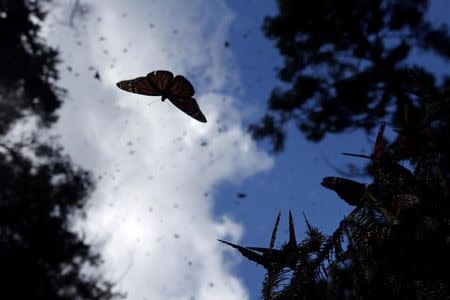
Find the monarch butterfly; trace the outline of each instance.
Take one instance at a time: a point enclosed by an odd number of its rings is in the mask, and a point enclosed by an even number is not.
[[[163,102],[167,99],[178,108],[193,118],[201,122],[206,123],[207,121],[204,115],[201,111],[196,100],[192,97],[195,92],[192,85],[184,76],[180,75],[174,76],[172,72],[164,70],[158,70],[150,73],[147,76],[118,82],[116,85],[121,89],[128,92],[151,96],[161,96],[161,101]]]
[[[272,234],[271,240],[268,248],[258,247],[246,247],[235,244],[220,239],[217,240],[238,250],[244,257],[261,265],[266,269],[270,269],[275,265],[281,266],[282,268],[286,267],[291,269],[295,269],[298,259],[298,255],[293,254],[298,252],[298,248],[295,233],[292,215],[289,211],[289,241],[282,246],[281,249],[273,249],[275,237],[280,219],[280,213],[278,214]]]

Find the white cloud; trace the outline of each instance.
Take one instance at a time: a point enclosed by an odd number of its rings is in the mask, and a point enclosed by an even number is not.
[[[104,269],[111,279],[119,280],[119,288],[127,292],[129,299],[247,299],[248,295],[240,281],[230,273],[230,267],[223,259],[224,250],[215,239],[227,236],[237,240],[242,234],[241,226],[225,215],[216,220],[212,213],[214,198],[203,196],[223,181],[237,181],[271,167],[273,161],[263,152],[259,151],[241,126],[240,112],[235,109],[233,96],[229,86],[238,83],[239,74],[231,56],[223,46],[233,14],[222,1],[208,0],[174,1],[103,1],[92,2],[91,18],[78,23],[87,27],[74,37],[73,30],[58,26],[46,33],[50,41],[61,48],[63,61],[72,67],[73,71],[63,73],[61,84],[69,90],[69,99],[61,110],[61,116],[56,129],[67,151],[75,161],[101,177],[92,196],[84,228],[89,240],[102,241],[102,253],[105,260]],[[206,124],[195,121],[175,108],[159,101],[149,107],[148,103],[156,99],[123,92],[114,86],[117,81],[141,76],[156,69],[167,69],[190,78],[196,88],[196,97],[208,120]],[[101,82],[94,79],[91,65],[101,73]]]

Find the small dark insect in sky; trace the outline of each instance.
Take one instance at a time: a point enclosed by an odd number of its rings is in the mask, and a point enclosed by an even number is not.
[[[237,193],[237,197],[240,198],[246,198],[247,196],[247,194],[245,193]]]
[[[229,47],[229,42],[227,41],[225,41],[224,44],[225,47]]]
[[[195,92],[192,85],[184,76],[180,75],[175,76],[169,71],[163,70],[160,70],[149,73],[144,77],[140,77],[130,80],[121,81],[116,84],[119,88],[125,91],[138,94],[152,96],[161,96],[161,101],[163,102],[167,99],[178,108],[193,118],[201,122],[206,123],[207,121],[204,115],[201,111],[196,100],[192,97]]]
[[[96,71],[95,75],[94,73],[94,78],[98,80],[102,80],[100,79],[100,75],[98,71]]]

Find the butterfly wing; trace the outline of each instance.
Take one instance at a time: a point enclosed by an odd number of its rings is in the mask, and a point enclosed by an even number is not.
[[[193,87],[191,83],[185,77],[181,75],[177,75],[172,82],[167,91],[169,95],[172,95],[178,97],[182,97],[189,98],[193,96],[195,92]]]
[[[192,85],[184,76],[178,75],[174,78],[173,73],[165,70],[158,70],[147,74],[147,77],[140,77],[130,80],[121,81],[116,84],[119,88],[128,92],[152,96],[157,96],[161,95],[164,97],[168,96],[168,99],[178,108],[196,120],[206,123],[207,121],[204,115],[201,111],[196,100],[192,97],[195,92]]]
[[[139,77],[134,79],[130,80],[121,81],[115,84],[119,87],[119,88],[125,91],[138,94],[153,96],[158,96],[162,94],[161,90],[150,81],[149,81],[147,77]]]
[[[201,111],[196,100],[194,98],[190,97],[191,98],[180,97],[170,96],[168,99],[178,108],[193,118],[201,122],[206,123],[207,121],[204,115]]]
[[[372,156],[372,159],[377,162],[379,162],[382,157],[384,153],[384,134],[385,124],[382,124],[377,135]]]
[[[159,70],[148,73],[146,77],[152,86],[161,91],[160,95],[163,92],[167,92],[169,88],[173,83],[174,79],[173,73],[169,71],[163,70]]]

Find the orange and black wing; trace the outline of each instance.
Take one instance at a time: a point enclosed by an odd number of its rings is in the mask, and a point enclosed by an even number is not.
[[[149,81],[147,77],[140,77],[130,80],[121,81],[116,84],[119,88],[125,91],[138,94],[153,96],[158,96],[162,94],[162,91],[156,86]]]
[[[372,159],[377,162],[380,162],[380,160],[382,157],[384,153],[384,134],[385,124],[382,124],[377,135],[376,141],[375,142],[374,149],[372,155]]]
[[[193,87],[191,83],[185,77],[181,75],[177,75],[172,82],[167,91],[169,95],[171,95],[177,97],[182,97],[189,98],[193,96],[195,92]]]
[[[180,97],[170,96],[168,99],[178,108],[193,118],[201,122],[206,123],[207,121],[204,115],[201,111],[196,100],[195,99],[191,97],[191,98]]]
[[[169,88],[173,83],[174,77],[172,72],[164,70],[159,70],[148,73],[146,77],[151,85],[162,92],[168,93],[167,92]]]

